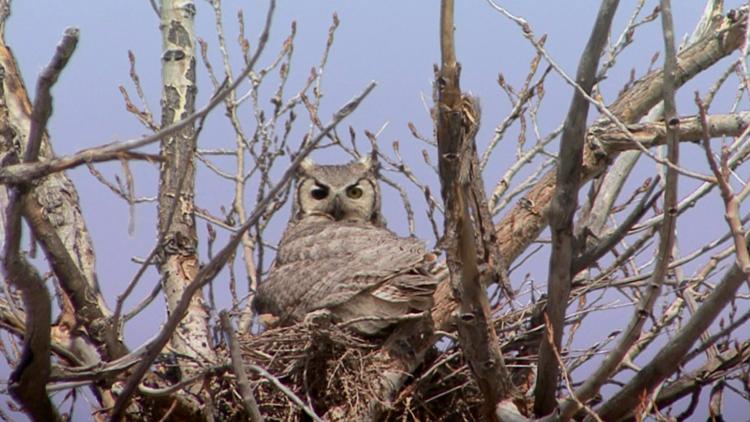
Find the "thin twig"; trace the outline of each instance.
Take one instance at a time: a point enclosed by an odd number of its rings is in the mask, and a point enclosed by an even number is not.
[[[591,96],[582,86],[571,78],[564,70],[549,54],[546,50],[539,42],[534,39],[534,35],[529,24],[525,20],[510,13],[504,8],[499,5],[493,0],[486,1],[496,10],[520,26],[524,35],[532,44],[536,49],[542,53],[547,61],[566,82],[575,89],[577,94],[579,94],[590,103],[613,124],[623,131],[623,133],[629,133],[625,124],[600,100]],[[682,168],[668,160],[661,159],[654,154],[636,140],[633,140],[635,146],[644,154],[656,162],[671,168],[686,176],[700,180],[708,180],[707,176]]]
[[[730,186],[729,181],[728,150],[725,146],[722,150],[721,166],[716,160],[711,150],[709,133],[705,107],[697,91],[695,94],[695,102],[699,110],[701,123],[703,128],[703,145],[709,165],[715,177],[721,193],[725,206],[725,211],[724,215],[730,230],[735,248],[737,266],[742,270],[750,286],[750,254],[744,246],[745,242],[745,232],[743,228],[739,213],[740,202]]]
[[[260,366],[250,364],[247,368],[254,371],[264,378],[268,380],[280,391],[299,407],[316,422],[323,422],[323,420],[292,391],[287,387],[277,378]]]

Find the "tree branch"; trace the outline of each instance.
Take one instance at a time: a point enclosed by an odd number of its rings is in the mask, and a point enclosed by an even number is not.
[[[506,259],[511,263],[535,239],[547,225],[547,214],[556,178],[556,171],[550,171],[542,179],[526,196],[526,201],[516,206],[497,224],[499,240]],[[675,80],[677,88],[741,46],[745,35],[747,8],[743,8],[718,22],[716,31],[708,35],[694,45],[679,53]],[[608,107],[623,123],[630,124],[634,122],[661,100],[663,87],[662,70],[655,70],[637,81],[612,104]],[[587,144],[584,154],[582,182],[587,181],[600,174],[617,155],[617,151],[611,151],[593,142]],[[609,124],[599,120],[589,128],[587,138],[596,140],[597,134],[609,131],[601,126]]]
[[[24,346],[21,358],[11,374],[9,390],[35,420],[59,420],[59,416],[48,397],[45,387],[51,372],[50,360],[51,344],[51,301],[43,280],[34,267],[20,253],[22,205],[31,195],[32,190],[27,186],[17,186],[12,190],[7,210],[7,222],[3,264],[9,280],[21,291],[24,301],[26,319],[25,324]],[[75,49],[78,39],[78,29],[68,28],[65,33],[50,62],[44,69],[37,82],[36,96],[32,112],[31,123],[24,156],[24,162],[32,162],[38,159],[44,131],[49,117],[52,111],[52,99],[50,91]]]
[[[78,42],[79,32],[78,28],[67,28],[64,33],[63,38],[56,48],[56,51],[50,63],[46,66],[37,80],[36,95],[31,116],[31,124],[24,159],[25,162],[35,162],[39,154],[43,134],[46,129],[47,122],[52,113],[52,98],[50,93],[50,89],[56,82],[61,72],[74,52]]]
[[[687,395],[699,390],[703,386],[711,384],[725,377],[729,371],[741,364],[750,362],[750,341],[746,341],[735,345],[713,358],[708,360],[698,368],[688,373],[684,374],[677,380],[663,387],[654,401],[657,408],[664,408],[679,400]]]
[[[35,420],[59,420],[59,416],[47,395],[46,384],[51,372],[50,360],[51,344],[51,303],[49,294],[42,278],[36,270],[20,253],[21,227],[21,201],[23,196],[29,194],[22,188],[15,188],[6,210],[7,225],[5,236],[5,249],[3,255],[3,266],[7,277],[19,290],[23,296],[26,319],[24,323],[25,329],[23,351],[20,359],[10,376],[8,389],[12,395]]]
[[[437,98],[436,107],[436,128],[438,148],[438,160],[442,194],[445,206],[444,241],[453,292],[459,303],[458,325],[459,339],[464,355],[481,390],[485,401],[485,414],[492,421],[495,417],[494,409],[498,401],[510,397],[514,391],[491,320],[491,313],[485,287],[489,282],[489,270],[480,271],[480,254],[469,208],[474,208],[475,214],[479,217],[477,204],[471,202],[471,188],[475,181],[471,178],[482,177],[479,173],[470,169],[471,165],[478,165],[474,136],[478,130],[480,112],[475,99],[462,95],[460,90],[459,67],[456,61],[454,41],[453,0],[442,0],[441,5],[440,40],[442,63],[435,82]],[[486,201],[481,206],[485,207],[485,217],[489,216]],[[482,262],[487,266],[498,263]],[[480,185],[483,194],[483,183],[476,181]]]
[[[109,312],[98,285],[95,272],[95,256],[93,246],[81,211],[76,188],[65,174],[59,173],[33,183],[34,189],[19,199],[23,214],[33,234],[33,238],[38,241],[62,289],[59,298],[66,304],[57,318],[58,324],[52,327],[53,351],[64,356],[69,362],[90,365],[97,364],[104,360],[127,352],[123,344],[114,334],[114,330],[107,319]],[[38,150],[37,161],[46,159],[53,154],[49,138],[40,123],[48,117],[52,110],[51,98],[47,90],[37,88],[36,103],[48,111],[34,111],[16,62],[3,33],[0,37],[0,65],[4,70],[2,77],[2,99],[0,109],[3,143],[8,149],[0,151],[0,159],[6,166],[13,162],[4,160],[2,155],[23,154],[27,146],[23,138],[30,135],[34,138],[31,150]],[[60,57],[44,71],[47,85],[52,83],[68,58]],[[101,384],[93,388],[101,406],[111,406],[110,395]],[[60,54],[68,57],[72,52],[73,40],[60,45]],[[72,29],[64,36],[63,40],[78,36]],[[78,325],[86,326],[87,330],[68,329]],[[14,186],[4,186],[1,190],[11,190]],[[10,8],[6,1],[0,8]]]
[[[639,143],[645,147],[649,148],[666,144],[666,128],[662,121],[656,122],[646,122],[627,125],[629,133],[623,133],[619,128],[611,127],[596,134],[597,142],[601,143],[608,152],[613,153],[640,149],[634,144]],[[727,114],[718,114],[706,116],[708,131],[710,138],[729,136],[739,136],[750,124],[750,112],[742,111],[737,113]],[[677,117],[679,124],[675,126],[679,142],[691,142],[696,143],[702,141],[703,131],[700,115]]]
[[[546,173],[537,183],[495,227],[500,250],[508,263],[514,262],[541,233],[547,226],[547,216],[556,180],[556,170]],[[744,43],[748,7],[743,7],[716,21],[714,30],[693,45],[680,52],[675,82],[680,86],[701,72],[736,50]],[[632,124],[661,100],[663,84],[661,70],[655,70],[637,81],[608,108],[625,124]],[[618,154],[617,150],[612,151],[595,142],[590,142],[585,146],[581,184],[600,174]],[[450,329],[455,305],[448,283],[441,283],[435,293],[436,303],[432,311],[434,322],[439,329]],[[590,127],[587,134],[587,139],[591,140],[608,131],[603,129],[609,123],[600,120]],[[741,130],[733,133],[740,134]]]
[[[729,227],[735,247],[736,263],[740,269],[744,272],[750,286],[750,254],[744,246],[745,233],[739,213],[740,201],[734,193],[730,185],[730,170],[728,165],[729,151],[725,146],[722,150],[721,159],[721,166],[716,160],[710,146],[710,142],[709,125],[705,107],[698,92],[695,93],[695,102],[699,110],[702,129],[703,141],[703,145],[709,165],[719,186],[720,192],[725,205],[725,218]]]
[[[72,155],[50,159],[35,163],[23,163],[0,168],[0,183],[9,184],[16,184],[28,182],[46,175],[75,167],[83,164],[114,160],[119,160],[122,152],[127,151],[154,143],[177,132],[203,118],[225,99],[227,95],[241,85],[253,69],[262,51],[259,48],[249,61],[246,67],[238,76],[235,81],[217,92],[203,108],[177,122],[170,125],[151,135],[136,139],[113,143],[86,149]],[[259,45],[266,42],[269,38],[270,28],[267,23],[259,39]]]
[[[572,274],[577,274],[591,265],[607,253],[626,236],[628,232],[643,216],[655,203],[659,195],[651,196],[658,183],[658,180],[651,180],[650,185],[641,200],[632,212],[622,222],[617,228],[603,238],[588,250],[583,251],[573,260],[572,267]]]
[[[671,166],[666,169],[664,202],[665,216],[660,231],[660,238],[654,271],[648,284],[647,291],[643,296],[630,322],[619,338],[617,343],[596,371],[573,395],[575,399],[568,397],[561,406],[561,413],[563,420],[570,419],[580,407],[580,401],[586,401],[593,397],[621,363],[633,344],[639,339],[643,325],[650,314],[661,290],[661,285],[666,277],[670,262],[675,238],[677,195],[677,171]],[[661,8],[665,49],[665,61],[663,73],[664,121],[668,146],[667,160],[676,165],[679,163],[677,129],[679,121],[676,117],[675,92],[676,83],[674,79],[677,68],[671,10],[669,0],[662,0]]]
[[[582,166],[584,143],[589,104],[584,95],[590,93],[594,85],[599,59],[608,38],[612,20],[619,4],[619,0],[609,0],[602,3],[589,39],[580,60],[575,83],[580,86],[584,92],[575,91],[567,116],[561,140],[556,177],[557,181],[548,215],[552,236],[552,249],[549,265],[549,276],[547,286],[547,310],[553,342],[549,342],[547,336],[543,336],[541,343],[534,394],[534,411],[538,416],[550,413],[557,405],[556,393],[560,372],[556,353],[561,350],[563,328],[572,279],[572,267],[575,250],[573,231],[573,219],[578,201],[578,192],[582,178]]]
[[[672,336],[669,342],[658,351],[648,364],[641,368],[633,378],[613,396],[596,410],[603,420],[618,420],[631,412],[640,401],[644,392],[648,392],[674,372],[679,369],[682,359],[689,351],[702,332],[706,330],[729,302],[733,300],[737,290],[745,280],[744,272],[735,264],[725,274],[720,282],[706,298],[687,323]],[[748,239],[744,239],[746,248]]]
[[[261,422],[264,420],[260,412],[256,399],[250,386],[246,371],[245,371],[239,344],[227,312],[223,310],[220,314],[221,325],[228,345],[232,366],[242,398],[242,402],[249,417],[252,422]]]

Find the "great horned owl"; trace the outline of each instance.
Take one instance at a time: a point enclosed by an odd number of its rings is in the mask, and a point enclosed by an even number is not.
[[[302,163],[296,179],[296,191],[291,219],[279,245],[275,262],[265,282],[260,285],[254,304],[257,313],[277,316],[281,325],[303,320],[309,312],[327,309],[336,322],[358,321],[349,325],[361,333],[372,335],[380,333],[406,314],[428,310],[432,304],[432,296],[437,285],[436,281],[426,270],[430,257],[421,241],[413,238],[403,238],[386,229],[380,211],[381,200],[377,176],[377,163],[371,156],[345,165],[317,165],[307,159]]]

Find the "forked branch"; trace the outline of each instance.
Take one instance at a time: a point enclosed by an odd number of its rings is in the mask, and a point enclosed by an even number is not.
[[[50,354],[51,350],[51,300],[43,279],[37,271],[20,252],[21,230],[21,219],[24,212],[24,203],[34,189],[29,186],[17,186],[12,189],[7,210],[7,223],[2,263],[7,276],[21,293],[24,301],[26,319],[25,326],[24,344],[21,358],[11,374],[9,389],[11,393],[24,407],[35,420],[59,420],[59,416],[47,395],[46,384],[51,372]],[[52,59],[42,72],[38,80],[35,100],[32,111],[31,125],[23,161],[29,163],[37,160],[46,126],[52,111],[52,97],[50,91],[65,66],[75,50],[79,33],[76,28],[68,28]]]
[[[595,23],[579,64],[575,83],[584,91],[576,90],[567,115],[561,139],[554,192],[548,217],[552,236],[552,249],[549,265],[549,276],[547,286],[547,314],[554,343],[550,344],[546,335],[542,338],[537,367],[537,380],[534,392],[534,411],[538,416],[550,413],[557,405],[556,392],[560,371],[556,353],[561,349],[563,328],[571,286],[573,261],[576,253],[573,232],[573,218],[577,207],[578,191],[582,180],[584,144],[589,106],[586,95],[590,94],[594,86],[599,60],[609,35],[611,23],[620,0],[609,0],[602,3]]]

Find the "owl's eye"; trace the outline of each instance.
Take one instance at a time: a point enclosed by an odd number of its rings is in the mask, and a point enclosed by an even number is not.
[[[329,193],[329,189],[324,186],[318,185],[311,190],[311,195],[314,199],[319,200],[325,199],[328,195]]]
[[[347,188],[346,193],[349,198],[353,199],[357,199],[361,198],[363,194],[363,190],[358,186],[356,185],[352,185]]]

